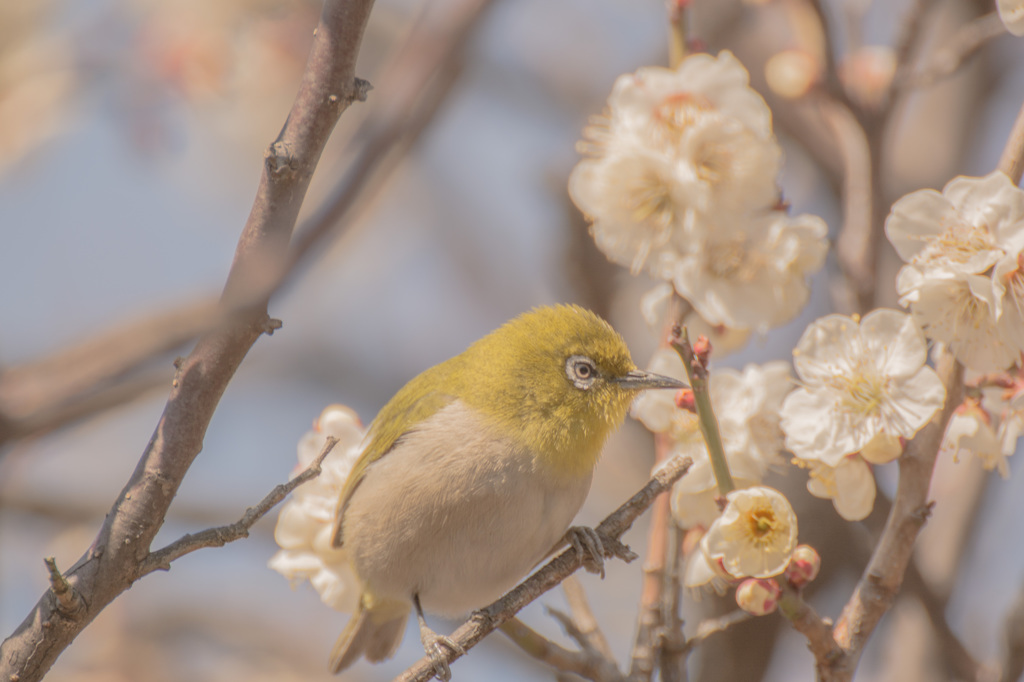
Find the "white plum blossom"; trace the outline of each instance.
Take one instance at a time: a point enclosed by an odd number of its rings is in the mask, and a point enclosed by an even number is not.
[[[293,587],[305,580],[310,582],[324,603],[339,611],[352,612],[356,606],[359,584],[349,564],[345,550],[332,546],[333,528],[340,494],[347,478],[361,451],[365,430],[354,412],[345,406],[332,405],[324,409],[311,431],[303,435],[298,444],[298,464],[293,471],[293,476],[305,470],[322,451],[329,435],[340,440],[323,461],[321,475],[298,487],[280,511],[274,536],[281,549],[271,558],[268,565],[289,579]]]
[[[945,402],[945,388],[935,372],[926,365],[927,349],[924,337],[910,316],[894,310],[880,309],[867,314],[861,321],[838,314],[825,316],[808,326],[794,351],[794,365],[801,386],[786,397],[781,412],[781,424],[786,437],[786,447],[799,458],[822,461],[832,467],[838,467],[843,458],[867,447],[880,433],[889,438],[882,451],[891,451],[892,439],[912,437]]]
[[[872,510],[876,495],[876,483],[870,466],[860,455],[851,455],[843,458],[835,468],[819,461],[809,461],[795,460],[799,465],[808,469],[809,476],[807,484],[808,491],[816,497],[831,500],[838,514],[847,521],[858,521],[867,517]]]
[[[720,428],[725,456],[735,483],[739,488],[760,484],[771,466],[782,463],[783,434],[779,426],[778,407],[792,386],[788,364],[782,362],[772,362],[762,365],[748,365],[741,371],[721,367],[711,373],[709,390]],[[709,526],[720,513],[715,501],[717,487],[697,415],[676,406],[671,391],[649,391],[642,394],[633,405],[632,414],[654,433],[666,433],[672,438],[672,454],[684,453],[695,461],[687,475],[674,486],[671,500],[674,517],[684,527]],[[662,348],[654,356],[649,366],[650,371],[679,378],[686,377],[682,362],[674,351]]]
[[[808,276],[822,267],[827,253],[827,226],[821,218],[806,213],[792,218],[783,211],[770,210],[723,220],[691,241],[691,245],[680,257],[672,271],[672,280],[677,291],[691,302],[701,317],[714,325],[763,331],[791,320],[805,305],[809,297]]]
[[[785,496],[770,487],[758,486],[729,492],[726,507],[701,539],[700,548],[710,563],[720,561],[726,572],[734,578],[767,578],[780,574],[786,569],[793,551],[797,545],[797,518]]]
[[[885,224],[886,234],[905,263],[896,280],[901,305],[907,306],[928,337],[946,344],[965,366],[981,371],[997,371],[1019,362],[1024,345],[1024,273],[1020,270],[1024,245],[1024,193],[999,170],[981,178],[959,177],[949,182],[940,193],[933,190],[916,191],[895,202]]]

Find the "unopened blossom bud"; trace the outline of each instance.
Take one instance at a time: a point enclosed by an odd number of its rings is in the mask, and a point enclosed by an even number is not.
[[[815,579],[820,570],[821,559],[816,550],[809,545],[801,544],[796,547],[785,572],[786,579],[795,587],[802,587]]]
[[[839,73],[840,78],[847,91],[854,100],[866,108],[876,108],[882,104],[895,75],[897,63],[896,52],[890,46],[868,45],[855,50],[840,64]]]
[[[748,578],[742,582],[736,590],[735,598],[739,607],[752,615],[768,615],[776,610],[781,593],[781,589],[775,579],[758,579]]]
[[[677,393],[674,401],[676,406],[690,412],[696,413],[695,400],[695,396],[692,389],[686,388],[688,389],[680,389]]]
[[[710,354],[712,350],[712,346],[710,341],[706,335],[699,335],[693,345],[693,351],[702,366],[706,367],[708,363]]]
[[[770,89],[779,96],[788,99],[795,99],[807,94],[820,78],[821,70],[819,63],[812,54],[805,50],[797,49],[787,49],[773,55],[765,64],[765,78]]]

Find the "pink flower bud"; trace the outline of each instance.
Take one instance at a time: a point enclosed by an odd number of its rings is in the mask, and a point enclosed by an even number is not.
[[[703,367],[707,367],[708,362],[712,349],[711,341],[704,335],[699,335],[693,346],[693,351],[697,359]]]
[[[742,582],[736,590],[735,598],[739,607],[745,611],[754,615],[766,615],[776,610],[781,593],[781,589],[775,579],[771,578],[765,579],[748,578]]]
[[[696,413],[694,393],[692,389],[687,388],[685,389],[680,389],[677,393],[674,400],[676,406],[689,412]]]
[[[796,547],[785,572],[786,579],[795,587],[799,588],[814,580],[819,573],[821,561],[820,557],[816,550],[809,545],[801,544]]]

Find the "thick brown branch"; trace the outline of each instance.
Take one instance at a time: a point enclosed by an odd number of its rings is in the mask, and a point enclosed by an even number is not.
[[[138,466],[111,508],[93,545],[68,572],[68,580],[82,597],[86,607],[73,619],[56,612],[46,594],[13,634],[0,647],[0,679],[28,682],[42,678],[63,650],[112,601],[140,576],[140,567],[185,474],[202,447],[204,435],[225,388],[252,345],[267,327],[265,302],[250,306],[245,316],[204,335],[182,365],[163,414]],[[372,0],[326,1],[300,88],[286,124],[270,150],[252,212],[242,233],[223,296],[228,306],[246,296],[259,273],[282,262],[305,192],[326,140],[343,110],[361,93],[354,75],[356,57],[372,4]]]
[[[139,567],[139,578],[156,570],[169,570],[171,562],[185,555],[205,547],[218,547],[242,538],[248,537],[250,528],[296,488],[306,482],[320,475],[322,462],[338,442],[338,438],[328,437],[325,445],[315,460],[304,470],[286,483],[278,485],[254,507],[248,508],[240,520],[234,523],[204,530],[198,533],[186,535],[163,548],[149,554]]]
[[[451,638],[467,651],[489,634],[513,617],[524,607],[558,584],[582,566],[583,560],[581,554],[570,548],[557,556],[518,586],[497,601],[476,613],[452,634]],[[660,467],[649,482],[629,500],[598,525],[595,529],[602,535],[616,540],[629,528],[638,516],[646,510],[659,495],[669,490],[676,481],[684,475],[691,465],[690,458],[675,458]],[[424,658],[396,678],[396,682],[426,682],[434,676],[434,666],[430,659]],[[458,654],[446,650],[449,663],[457,658]]]

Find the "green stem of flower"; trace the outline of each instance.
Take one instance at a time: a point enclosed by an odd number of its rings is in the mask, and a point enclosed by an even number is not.
[[[707,368],[695,355],[691,346],[686,328],[682,327],[679,335],[674,335],[670,345],[681,356],[694,396],[694,400],[701,428],[720,495],[725,496],[736,488],[729,469],[722,443],[718,422],[712,406],[709,388],[709,377]]]

